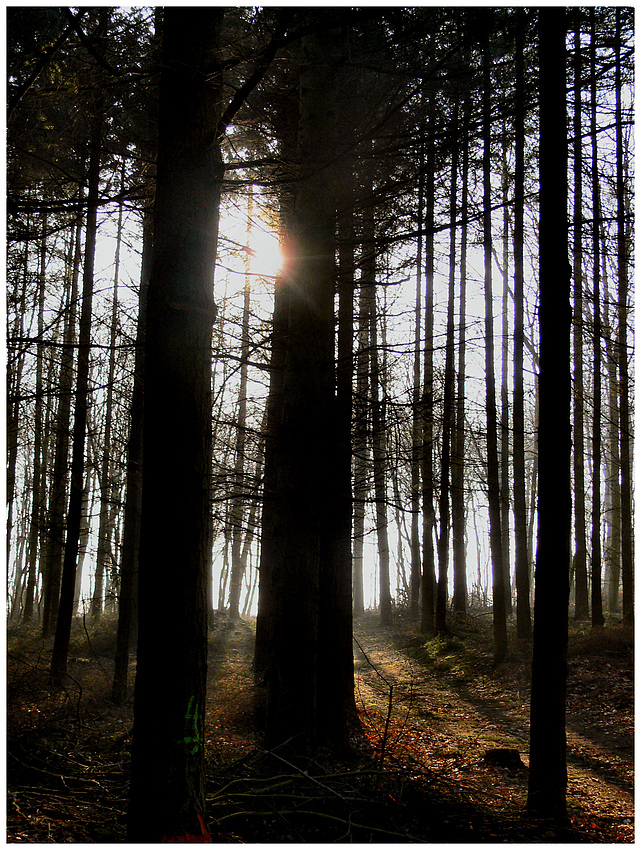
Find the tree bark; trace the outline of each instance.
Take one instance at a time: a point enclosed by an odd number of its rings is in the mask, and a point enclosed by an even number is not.
[[[276,526],[279,509],[277,495],[278,473],[278,430],[281,419],[284,394],[284,372],[287,359],[287,331],[290,306],[291,289],[287,282],[285,270],[281,269],[275,285],[271,343],[270,382],[266,408],[265,447],[265,459],[260,544],[258,597],[253,666],[255,682],[264,684],[269,662],[270,642],[269,632],[272,603],[271,577],[273,564],[278,554],[279,542],[276,537]],[[299,114],[299,100],[292,97],[274,115],[281,147],[281,156],[284,162],[295,162],[297,149]],[[281,226],[281,249],[284,255],[287,249],[285,234],[289,233],[294,208],[293,185],[287,184],[281,188],[279,196],[279,215]]]
[[[144,377],[143,482],[139,564],[139,625],[127,839],[132,842],[209,840],[204,811],[204,721],[206,690],[206,569],[210,537],[211,411],[211,345],[214,316],[213,281],[217,247],[220,194],[224,170],[219,144],[219,130],[222,78],[219,49],[223,9],[166,7],[165,11],[159,103],[157,180],[154,213],[154,243],[148,291]]]
[[[67,526],[60,595],[51,665],[51,672],[53,683],[60,687],[66,677],[68,652],[73,615],[77,565],[81,533],[89,370],[95,256],[103,116],[102,97],[98,96],[95,103],[89,156],[87,206],[81,311],[79,327],[79,341],[75,396],[70,487]]]
[[[502,187],[504,208],[503,213],[503,254],[501,268],[503,283],[502,293],[501,342],[501,380],[500,397],[501,401],[500,422],[500,493],[501,515],[501,545],[506,616],[510,617],[513,611],[510,569],[510,439],[509,418],[508,366],[509,356],[509,319],[508,315],[509,289],[509,183],[507,155],[507,142],[503,141],[502,149]]]
[[[485,33],[483,68],[483,176],[484,192],[483,209],[485,324],[485,389],[487,456],[487,478],[489,509],[490,541],[493,581],[494,658],[496,663],[503,660],[507,652],[507,634],[505,588],[503,569],[500,504],[501,500],[498,459],[496,397],[494,367],[494,338],[492,296],[492,239],[491,216],[491,97],[490,20]]]
[[[618,376],[617,359],[614,353],[607,353],[606,357],[607,375],[607,395],[606,434],[607,446],[605,464],[605,514],[606,532],[604,548],[605,574],[607,609],[608,613],[616,613],[620,610],[619,595],[621,576],[621,511],[619,421]],[[610,320],[608,304],[616,304],[616,296],[612,297],[609,289],[607,275],[607,247],[605,243],[604,227],[601,234],[603,245],[602,249],[604,292],[604,339],[614,340],[614,328]]]
[[[64,511],[67,494],[71,403],[73,380],[73,347],[76,331],[77,301],[81,254],[81,233],[82,221],[80,215],[73,229],[67,266],[68,284],[69,288],[63,333],[64,347],[61,359],[59,381],[59,401],[56,419],[56,430],[49,513],[49,524],[46,548],[44,554],[45,561],[43,591],[42,635],[47,638],[53,629],[59,601],[61,569],[65,543],[65,520]]]
[[[439,497],[439,519],[440,525],[438,545],[438,562],[439,568],[435,612],[435,627],[438,632],[445,632],[448,588],[449,543],[450,527],[450,490],[451,448],[455,417],[454,396],[455,375],[454,358],[454,297],[456,262],[456,233],[458,146],[455,144],[452,154],[450,185],[450,243],[448,297],[446,329],[446,354],[444,384],[443,419],[443,427],[441,451],[441,475]],[[455,140],[458,134],[458,101],[453,106],[452,135]]]
[[[416,290],[414,328],[414,347],[412,405],[412,446],[411,469],[411,526],[410,615],[417,620],[420,610],[421,562],[420,529],[421,486],[422,419],[421,400],[421,336],[423,237],[422,229],[424,214],[424,183],[425,179],[423,150],[421,150],[418,180],[418,203],[417,218],[418,228],[416,274]]]
[[[575,607],[574,616],[576,620],[587,619],[589,612],[589,600],[587,575],[585,482],[584,459],[584,411],[583,356],[584,313],[583,306],[583,257],[582,242],[583,208],[582,188],[583,182],[582,119],[582,83],[581,28],[582,10],[578,8],[574,12],[575,21],[574,38],[574,104],[573,121],[574,139],[573,150],[574,156],[573,247],[574,312],[573,323],[573,445],[574,501],[574,556],[573,560]]]
[[[321,551],[319,630],[318,710],[320,717],[320,738],[346,751],[349,747],[349,730],[357,718],[354,694],[352,561],[352,424],[354,357],[353,351],[355,268],[353,126],[350,114],[354,81],[352,72],[340,72],[337,83],[337,106],[334,131],[337,142],[337,163],[334,170],[337,190],[336,215],[338,270],[337,290],[338,300],[337,358],[335,372],[335,400],[331,427],[334,460],[332,489],[335,496],[329,500],[325,539]],[[344,56],[349,49],[348,36],[342,31],[336,41]]]
[[[515,89],[515,143],[514,252],[514,352],[513,435],[514,505],[515,543],[515,578],[517,595],[516,610],[516,621],[517,635],[520,640],[529,640],[531,635],[530,583],[527,535],[524,394],[524,258],[524,186],[525,174],[524,151],[525,136],[524,119],[525,104],[524,81],[524,47],[525,25],[523,7],[517,10]]]
[[[142,502],[142,465],[144,402],[144,389],[143,385],[147,298],[153,235],[153,218],[150,211],[144,215],[137,330],[130,418],[130,429],[127,446],[127,468],[123,536],[121,557],[118,619],[112,697],[116,703],[121,704],[126,698],[129,655],[137,634],[138,565],[140,538],[140,518]]]
[[[37,353],[34,416],[34,436],[32,466],[31,492],[32,497],[27,554],[28,574],[22,618],[23,622],[30,622],[34,619],[35,595],[40,563],[40,542],[43,531],[44,472],[43,435],[44,427],[43,414],[44,410],[43,401],[44,394],[43,387],[44,353],[41,349]],[[41,342],[44,330],[44,316],[47,248],[46,231],[46,214],[42,222],[42,238],[40,244],[40,262],[38,278],[38,317],[37,324],[38,341]]]
[[[590,70],[591,74],[591,104],[592,182],[593,204],[592,228],[593,273],[593,388],[592,453],[592,516],[591,539],[591,620],[593,628],[601,628],[604,624],[602,595],[601,482],[601,453],[602,449],[601,430],[602,391],[601,368],[602,361],[601,346],[602,331],[601,310],[601,254],[600,229],[601,214],[600,187],[598,171],[599,156],[597,139],[596,44],[595,10],[593,6],[590,10],[591,30]]]
[[[423,439],[421,463],[422,482],[423,519],[422,538],[423,544],[421,594],[421,611],[420,630],[422,634],[431,634],[434,628],[436,584],[433,534],[435,522],[433,471],[434,433],[434,374],[433,363],[434,341],[433,337],[434,319],[434,238],[435,216],[434,212],[435,190],[435,143],[432,133],[428,131],[426,158],[425,240],[425,280],[424,335],[425,339],[422,406],[423,414]]]
[[[114,264],[114,279],[110,334],[110,345],[105,407],[105,421],[103,439],[101,464],[99,476],[100,504],[98,540],[94,591],[91,608],[92,617],[97,618],[101,615],[104,603],[105,576],[109,557],[110,540],[113,529],[110,521],[111,505],[113,499],[112,458],[113,389],[115,370],[115,351],[118,329],[118,293],[123,217],[123,202],[119,206]],[[120,190],[124,192],[124,162],[121,168],[121,179]]]
[[[621,562],[623,593],[622,611],[624,624],[632,625],[634,617],[632,501],[631,426],[630,414],[627,327],[629,288],[629,252],[626,228],[626,191],[625,187],[622,127],[621,84],[621,22],[622,10],[617,7],[615,44],[616,56],[615,79],[616,113],[616,185],[617,209],[618,321],[617,346],[619,369],[619,408],[621,487]]]
[[[275,504],[272,519],[276,547],[271,568],[269,612],[269,654],[265,738],[267,747],[284,746],[296,754],[316,749],[320,739],[341,727],[343,721],[333,713],[338,703],[332,703],[332,716],[318,716],[319,658],[320,577],[335,566],[320,562],[334,543],[326,538],[336,469],[331,444],[334,403],[335,202],[332,175],[335,86],[333,60],[335,32],[319,32],[303,38],[299,107],[299,173],[294,192],[294,205],[287,242],[284,278],[289,291],[289,302],[280,415],[272,448],[275,454]],[[322,652],[339,650],[337,645]]]
[[[466,98],[464,105],[462,140],[463,159],[462,163],[461,220],[460,288],[459,301],[458,352],[455,423],[452,447],[452,537],[454,582],[453,609],[455,613],[464,613],[467,609],[467,590],[465,480],[465,400],[466,344],[467,248],[468,185],[469,163],[469,102]]]
[[[373,477],[379,564],[379,601],[381,622],[388,625],[391,621],[391,608],[387,503],[386,446],[386,430],[384,404],[380,397],[381,385],[381,371],[379,365],[378,324],[376,302],[376,257],[373,202],[373,187],[370,181],[367,190],[365,204],[363,231],[363,256],[361,260],[361,285],[365,299],[369,326],[369,346],[370,362],[369,375],[372,439]]]
[[[365,529],[366,501],[368,496],[369,442],[368,438],[369,424],[368,408],[369,356],[369,338],[368,293],[361,281],[359,295],[359,308],[357,338],[358,346],[356,357],[356,391],[354,409],[355,428],[354,433],[353,536],[354,540],[353,565],[353,612],[355,617],[361,617],[364,612],[363,556]]]
[[[543,817],[565,818],[567,789],[565,710],[571,516],[571,490],[570,469],[571,447],[570,417],[571,397],[570,362],[570,267],[568,263],[566,90],[565,9],[547,7],[539,10],[540,116],[540,292],[539,463],[538,537],[535,590],[530,741],[530,763],[527,807],[530,812]]]

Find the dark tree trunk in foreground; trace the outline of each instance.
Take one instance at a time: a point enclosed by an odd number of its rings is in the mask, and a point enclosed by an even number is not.
[[[335,33],[311,34],[304,41],[300,84],[299,165],[283,282],[290,290],[279,419],[271,446],[275,475],[273,540],[278,544],[272,554],[269,608],[269,653],[265,739],[268,747],[283,745],[298,753],[315,749],[321,733],[342,725],[341,717],[318,717],[318,653],[321,553],[327,554],[331,545],[326,536],[334,473],[331,443],[334,397],[335,202],[332,191],[332,143],[327,139],[333,125],[335,104],[335,82],[331,67]]]
[[[336,344],[337,357],[335,377],[336,391],[332,427],[333,450],[334,498],[328,506],[328,522],[321,563],[320,586],[318,700],[320,738],[347,750],[350,721],[356,718],[354,691],[352,581],[352,438],[355,259],[354,254],[354,190],[353,135],[350,114],[352,104],[353,76],[350,71],[339,76],[336,122],[341,135],[335,176],[337,189],[338,281],[338,324]],[[348,47],[345,39],[341,47]]]
[[[217,245],[219,202],[223,169],[217,134],[221,85],[218,44],[223,12],[219,9],[166,7],[165,11],[159,115],[159,138],[152,263],[148,291],[145,363],[145,411],[143,431],[143,484],[139,570],[139,621],[128,833],[129,842],[192,841],[208,837],[204,817],[204,722],[206,686],[206,569],[209,540],[209,479],[211,468],[211,338],[214,315],[213,280]]]
[[[535,587],[528,810],[539,816],[565,818],[567,781],[565,715],[571,515],[570,459],[571,455],[570,413],[571,391],[570,368],[570,268],[568,263],[566,87],[565,10],[551,7],[539,10],[540,112],[540,366],[539,389],[539,485],[538,538]]]
[[[271,573],[273,564],[278,552],[278,542],[275,533],[278,504],[277,498],[278,464],[276,451],[278,446],[278,423],[281,417],[284,369],[287,356],[287,329],[291,291],[282,268],[275,286],[272,326],[270,371],[270,383],[265,415],[265,462],[260,537],[259,582],[253,666],[254,679],[263,684],[269,661],[269,630],[271,599]],[[281,155],[284,161],[295,161],[298,132],[298,104],[293,95],[273,116],[281,143]],[[285,184],[279,194],[281,233],[288,233],[293,212],[292,186]],[[287,249],[286,244],[280,244],[284,254]]]

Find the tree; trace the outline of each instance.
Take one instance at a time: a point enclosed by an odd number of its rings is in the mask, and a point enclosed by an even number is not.
[[[434,369],[433,364],[434,342],[434,241],[435,215],[434,211],[435,193],[435,149],[433,134],[428,130],[426,162],[425,232],[426,236],[425,247],[424,358],[422,408],[423,416],[423,440],[421,461],[423,516],[422,539],[423,546],[421,586],[421,610],[420,629],[423,634],[430,634],[434,628],[436,585],[433,536],[435,523],[433,471],[434,433]],[[427,114],[434,114],[430,107]]]
[[[291,289],[285,277],[285,270],[281,269],[275,285],[270,344],[270,381],[265,413],[265,455],[262,514],[261,521],[258,600],[254,652],[254,677],[257,682],[264,683],[269,663],[270,645],[270,623],[272,602],[271,579],[273,565],[278,555],[278,545],[276,522],[279,508],[277,495],[278,475],[278,425],[282,414],[284,369],[287,357],[287,332]],[[281,159],[286,163],[295,162],[298,134],[298,85],[292,85],[289,97],[279,99],[273,116],[277,131]],[[289,232],[294,203],[293,182],[284,184],[279,193],[279,215],[281,227],[281,249],[286,250],[285,235]]]
[[[28,559],[28,575],[23,615],[23,622],[30,622],[34,616],[34,598],[38,575],[39,553],[39,543],[43,524],[44,474],[45,465],[44,460],[43,435],[44,428],[43,415],[43,389],[44,355],[40,352],[36,365],[36,396],[34,416],[34,440],[31,515],[27,555]],[[38,337],[42,338],[44,327],[45,286],[46,270],[46,216],[43,216],[43,235],[39,253],[38,296]]]
[[[584,421],[583,342],[584,327],[583,320],[583,253],[582,246],[583,206],[582,190],[583,180],[582,95],[581,10],[577,8],[574,12],[575,21],[574,36],[574,99],[573,122],[574,138],[573,145],[574,167],[573,222],[573,275],[574,287],[573,358],[573,463],[574,485],[574,555],[573,564],[575,588],[575,619],[586,619],[588,615],[588,597],[585,504],[584,439]]]
[[[626,188],[623,140],[621,90],[622,72],[621,50],[622,34],[622,9],[616,8],[615,46],[616,60],[615,72],[616,122],[616,160],[617,238],[618,304],[617,342],[620,392],[619,409],[621,484],[621,544],[622,550],[623,620],[630,626],[633,622],[633,543],[632,520],[631,433],[627,329],[629,282],[629,251],[626,224]]]
[[[114,270],[113,294],[109,343],[109,362],[106,393],[104,435],[102,442],[102,455],[99,475],[100,485],[100,508],[95,580],[91,609],[92,616],[96,618],[101,615],[104,603],[105,575],[107,568],[112,528],[110,517],[114,495],[112,445],[112,431],[114,400],[114,380],[116,361],[116,345],[118,330],[118,293],[123,225],[123,202],[119,203]],[[121,166],[121,192],[124,188],[124,160]]]
[[[360,284],[367,314],[370,362],[369,367],[369,382],[371,409],[371,431],[375,512],[379,565],[379,594],[381,623],[387,624],[391,623],[391,609],[388,524],[387,509],[386,437],[385,404],[380,395],[382,381],[379,360],[380,355],[378,341],[378,321],[376,305],[376,250],[372,178],[366,178],[367,185],[363,218],[363,241]]]
[[[417,213],[417,227],[416,292],[414,316],[414,347],[412,401],[412,446],[411,469],[411,561],[410,584],[410,608],[412,617],[417,619],[420,611],[421,566],[421,552],[419,526],[420,522],[421,486],[422,414],[420,402],[421,394],[421,334],[423,237],[422,228],[424,213],[425,180],[424,163],[424,144],[420,149],[418,184]],[[425,133],[424,128],[420,128],[423,143]]]
[[[74,597],[81,528],[85,455],[92,306],[94,283],[94,271],[103,129],[103,97],[99,91],[95,96],[89,147],[87,209],[81,310],[78,343],[78,359],[75,394],[70,488],[67,518],[67,525],[59,604],[51,665],[52,681],[58,686],[62,686],[67,670],[67,660],[74,607]],[[106,26],[106,16],[102,14],[102,27]]]
[[[601,245],[600,238],[601,206],[598,168],[599,162],[597,135],[596,33],[595,8],[590,9],[591,36],[590,64],[591,90],[590,124],[592,149],[591,173],[592,177],[592,239],[593,265],[592,271],[593,289],[593,374],[592,467],[592,517],[591,540],[591,610],[592,626],[598,628],[604,625],[602,598],[601,477],[601,453],[602,449],[601,430],[602,389],[601,368],[602,360],[601,349],[602,343],[601,294]]]
[[[325,534],[336,532],[331,517],[332,485],[335,481],[331,439],[335,399],[334,329],[335,259],[335,201],[333,181],[333,163],[336,147],[333,135],[336,86],[334,32],[320,30],[302,38],[298,135],[298,175],[294,190],[292,215],[288,223],[284,280],[288,290],[289,310],[284,342],[286,352],[281,377],[280,415],[270,447],[275,457],[266,461],[276,469],[272,534],[279,544],[272,560],[269,581],[269,636],[265,738],[268,747],[284,745],[298,753],[314,750],[322,737],[343,736],[344,718],[339,705],[325,702],[326,717],[318,713],[319,652],[341,652],[338,645],[319,647],[321,577],[338,565],[320,562],[329,557],[334,541]]]
[[[540,198],[539,202],[540,288],[539,325],[540,329],[539,420],[538,440],[539,472],[538,533],[535,586],[530,741],[530,763],[527,807],[530,812],[541,816],[565,818],[567,784],[565,710],[571,515],[570,457],[571,453],[570,416],[571,387],[570,372],[570,267],[568,263],[566,91],[565,9],[543,8],[539,12],[539,86],[540,138],[539,161]]]
[[[484,21],[483,66],[483,228],[484,263],[485,326],[485,385],[487,464],[487,478],[493,587],[494,657],[497,663],[504,659],[507,652],[506,591],[503,569],[500,504],[501,500],[498,459],[496,398],[494,368],[494,341],[492,295],[492,283],[491,166],[491,96],[490,19]]]
[[[229,615],[234,620],[239,619],[239,607],[242,581],[246,567],[246,562],[242,557],[242,531],[245,502],[244,490],[247,414],[247,390],[248,362],[250,342],[249,336],[250,288],[250,261],[249,246],[251,233],[252,195],[250,194],[248,200],[246,267],[241,334],[240,379],[236,425],[235,463],[234,470],[234,495],[230,506],[231,532],[232,538],[229,607]]]
[[[209,493],[211,425],[210,369],[212,328],[215,312],[212,292],[223,167],[219,144],[222,78],[219,49],[222,9],[169,7],[165,10],[158,127],[158,156],[154,221],[154,242],[148,291],[144,376],[143,483],[140,541],[138,654],[134,701],[134,721],[127,840],[137,842],[208,836],[204,816],[204,716],[206,673],[206,567],[209,542]]]
[[[135,361],[130,414],[131,418],[127,449],[127,472],[124,514],[118,616],[112,697],[116,703],[122,703],[126,696],[129,653],[137,635],[138,562],[140,538],[140,517],[142,497],[142,451],[144,404],[144,388],[143,384],[147,297],[153,221],[151,211],[146,211],[143,220],[143,236]]]
[[[332,490],[335,496],[329,506],[327,523],[331,532],[327,534],[320,574],[318,708],[321,718],[321,739],[329,741],[345,751],[349,748],[349,731],[357,721],[354,690],[353,633],[352,546],[353,500],[352,479],[352,423],[354,368],[354,300],[355,278],[354,223],[354,135],[351,114],[354,76],[350,69],[339,69],[337,84],[337,108],[336,113],[337,157],[334,169],[336,185],[337,292],[338,300],[336,341],[335,396],[331,426],[334,457]],[[344,56],[350,49],[349,35],[342,29],[338,40]],[[330,721],[326,726],[322,725],[325,717]]]
[[[530,587],[527,536],[525,449],[524,388],[524,211],[524,187],[525,173],[524,152],[525,138],[524,115],[525,111],[524,66],[525,12],[520,7],[517,12],[515,58],[515,150],[514,193],[514,354],[513,429],[514,509],[515,543],[515,577],[517,592],[516,616],[518,638],[525,641],[531,637]]]
[[[435,627],[438,632],[444,632],[446,628],[446,616],[448,585],[449,544],[450,524],[450,476],[453,435],[455,420],[455,381],[454,304],[455,277],[456,271],[456,229],[458,150],[456,143],[452,151],[450,186],[450,246],[447,315],[446,330],[446,354],[443,405],[443,429],[441,449],[441,474],[439,500],[440,527],[438,545],[438,561],[439,567],[435,611]],[[452,137],[456,139],[458,134],[458,117],[459,105],[457,100],[453,105],[452,128]]]
[[[64,512],[67,493],[67,478],[69,443],[69,433],[73,378],[73,346],[76,328],[76,306],[81,256],[81,215],[72,231],[67,268],[68,297],[63,334],[64,347],[60,365],[59,385],[60,395],[56,419],[55,442],[48,524],[49,528],[44,557],[42,630],[43,637],[48,637],[53,629],[58,608],[62,562],[64,552],[65,520]]]

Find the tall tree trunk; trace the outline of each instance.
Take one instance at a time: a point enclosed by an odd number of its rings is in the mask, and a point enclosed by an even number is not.
[[[502,558],[506,616],[512,615],[512,600],[510,570],[510,442],[509,415],[508,368],[509,354],[509,318],[508,314],[509,294],[509,181],[507,155],[507,144],[504,140],[502,147],[502,189],[504,209],[503,214],[503,254],[501,268],[503,281],[502,298],[501,367],[501,385],[500,394],[501,402],[500,425],[500,474]]]
[[[276,521],[279,508],[277,497],[278,475],[278,429],[282,414],[284,383],[284,372],[288,350],[287,331],[291,292],[285,273],[285,269],[281,269],[275,285],[271,343],[270,382],[265,415],[265,459],[260,541],[259,572],[259,582],[253,668],[255,681],[264,685],[269,661],[269,630],[272,602],[271,578],[272,568],[278,553],[279,542],[276,537]],[[292,163],[296,161],[299,106],[298,99],[292,97],[274,114],[273,119],[277,124],[283,161]],[[293,185],[287,184],[281,188],[279,196],[279,216],[281,224],[281,249],[284,255],[287,249],[286,240],[293,214]]]
[[[234,490],[230,506],[231,540],[231,562],[229,604],[229,614],[232,620],[239,619],[239,606],[244,568],[241,557],[245,498],[244,494],[245,484],[244,476],[246,433],[248,362],[250,345],[249,330],[250,298],[250,257],[249,248],[251,236],[253,210],[251,188],[248,198],[247,225],[247,246],[245,264],[245,283],[243,297],[243,309],[241,331],[241,345],[238,408],[236,420],[236,437],[234,471]]]
[[[16,469],[20,428],[20,413],[21,409],[20,392],[22,374],[24,367],[25,353],[23,349],[17,355],[14,362],[13,358],[8,358],[7,371],[7,424],[6,429],[7,451],[6,494],[7,506],[6,541],[6,564],[10,565],[11,544],[13,531],[16,476]],[[27,285],[30,280],[29,267],[29,243],[25,243],[22,261],[22,276],[20,297],[16,299],[13,335],[15,339],[21,339],[24,335],[24,322],[26,310]],[[26,226],[30,229],[30,220],[28,216]]]
[[[120,586],[112,697],[116,703],[123,704],[127,693],[127,682],[130,652],[137,634],[138,561],[140,538],[140,519],[142,500],[142,465],[144,401],[144,389],[143,384],[147,297],[153,236],[153,218],[151,212],[146,210],[143,221],[142,253],[133,382],[130,416],[130,428],[127,446],[126,488],[120,574]]]
[[[218,142],[222,83],[219,46],[223,9],[166,7],[164,21],[158,128],[158,154],[154,224],[154,243],[148,292],[144,379],[143,482],[139,564],[138,645],[127,839],[131,842],[210,840],[205,821],[204,778],[204,727],[207,649],[206,568],[210,543],[211,401],[212,329],[215,313],[212,290],[217,247],[220,195],[224,168]]]
[[[92,600],[91,613],[93,618],[98,618],[102,612],[104,601],[105,574],[108,566],[111,533],[113,529],[110,520],[111,506],[114,490],[112,476],[112,432],[114,383],[116,356],[116,344],[118,332],[118,292],[123,220],[123,205],[122,200],[119,205],[114,264],[113,298],[111,315],[109,360],[105,406],[105,420],[101,464],[99,473],[100,505],[98,538],[94,592]],[[124,192],[124,182],[125,170],[123,161],[121,168],[120,191]]]
[[[456,423],[454,429],[452,445],[452,535],[454,584],[453,607],[455,614],[467,611],[466,515],[465,500],[465,401],[466,357],[466,300],[467,278],[467,239],[469,152],[469,102],[466,98],[464,106],[464,123],[462,131],[462,146],[463,152],[461,202],[461,240],[457,378],[456,397]]]
[[[77,615],[80,604],[83,603],[83,614],[85,610],[85,603],[87,599],[81,599],[82,581],[85,562],[89,545],[89,541],[92,529],[92,519],[94,515],[94,511],[96,496],[96,489],[94,485],[95,473],[91,465],[87,463],[86,473],[81,500],[81,522],[78,546],[77,566],[75,576],[73,594],[72,617]]]
[[[331,424],[334,460],[333,497],[329,502],[324,547],[321,553],[319,627],[318,709],[320,717],[320,737],[346,750],[349,745],[349,728],[357,716],[354,694],[352,559],[352,424],[354,357],[353,351],[355,267],[353,127],[350,112],[352,106],[353,76],[350,72],[339,74],[335,133],[338,146],[335,176],[338,193],[336,205],[338,272],[338,325],[336,347],[335,393],[334,420]],[[349,49],[346,35],[342,32],[339,41],[341,53]]]
[[[540,354],[538,447],[540,460],[539,473],[538,539],[536,568],[530,730],[530,763],[527,807],[530,812],[543,817],[565,818],[567,789],[565,711],[571,517],[571,487],[570,470],[571,448],[570,412],[571,402],[570,356],[570,267],[568,261],[566,87],[566,9],[546,7],[539,10],[540,126],[539,178],[540,182]]]
[[[65,520],[64,511],[67,493],[68,462],[73,374],[73,348],[76,332],[77,298],[81,256],[81,239],[82,217],[79,216],[72,233],[67,264],[68,295],[63,336],[64,346],[60,365],[59,388],[59,400],[56,419],[56,430],[49,517],[49,526],[45,557],[43,595],[42,635],[47,638],[52,631],[59,602],[60,580],[65,541]]]
[[[514,510],[515,538],[515,576],[517,596],[516,611],[516,621],[517,635],[520,640],[528,640],[531,634],[530,584],[527,531],[524,398],[524,269],[524,186],[525,174],[524,151],[525,136],[524,119],[525,103],[524,80],[524,57],[525,15],[523,7],[517,9],[516,47],[515,122],[515,145],[514,250],[514,363],[513,428]]]
[[[212,504],[221,497],[215,484],[215,467],[219,465],[228,469],[229,440],[225,440],[222,457],[218,441],[218,431],[223,420],[222,411],[226,400],[225,389],[229,375],[229,358],[220,356],[226,349],[225,336],[226,317],[225,313],[228,299],[227,283],[214,321],[213,364],[211,379],[212,397],[212,482],[210,490]],[[214,589],[213,575],[214,543],[220,527],[215,509],[210,511],[210,537],[211,543],[207,554],[206,577],[207,615],[208,627],[214,627],[216,610],[224,611],[227,598],[227,585],[229,578],[229,500],[225,500],[223,530],[224,543],[223,550],[224,555],[218,585],[218,604],[214,604]],[[218,366],[222,366],[222,374],[218,376]]]
[[[412,446],[411,469],[411,528],[410,613],[413,619],[418,618],[420,609],[421,565],[420,526],[421,484],[422,421],[421,398],[421,329],[423,253],[424,183],[425,179],[423,150],[421,150],[418,180],[418,201],[417,222],[418,226],[416,278],[416,290],[414,328],[414,351],[412,401]]]
[[[278,544],[271,567],[269,641],[265,740],[268,747],[287,744],[295,753],[316,749],[320,735],[341,734],[343,717],[318,717],[318,652],[321,558],[331,544],[326,537],[335,471],[330,438],[334,412],[335,203],[332,174],[335,85],[333,62],[335,33],[313,33],[303,39],[300,86],[299,151],[299,176],[295,188],[294,207],[286,254],[285,278],[290,289],[281,411],[273,447],[277,469],[273,535]]]
[[[354,477],[353,492],[354,498],[353,519],[353,612],[355,617],[360,617],[364,612],[364,581],[363,572],[364,560],[363,555],[365,531],[366,502],[369,490],[368,473],[369,467],[369,409],[368,396],[370,355],[368,290],[361,280],[359,294],[359,309],[358,316],[356,366],[356,378],[354,446]]]
[[[94,105],[94,114],[89,154],[87,208],[79,338],[72,440],[72,453],[70,487],[65,547],[63,559],[61,588],[51,665],[52,679],[57,686],[62,686],[66,673],[71,626],[74,612],[74,600],[82,518],[86,432],[91,338],[92,309],[96,239],[103,115],[102,97],[98,96]]]
[[[420,630],[423,635],[433,633],[436,596],[436,584],[433,533],[435,525],[433,470],[434,436],[434,374],[433,363],[434,341],[433,337],[434,319],[434,239],[435,217],[434,209],[435,193],[434,185],[436,175],[434,141],[432,133],[428,131],[425,184],[426,188],[425,209],[425,297],[423,395],[422,401],[423,421],[423,439],[421,463],[422,477],[423,522],[422,535],[423,545],[421,595],[421,611]]]
[[[617,357],[611,352],[606,355],[607,369],[607,422],[606,437],[607,441],[605,483],[605,508],[606,536],[604,550],[607,608],[608,613],[619,612],[619,593],[621,577],[620,561],[621,551],[621,500],[620,477],[619,413]],[[614,340],[614,328],[610,320],[608,304],[617,302],[615,297],[611,300],[606,272],[607,266],[607,247],[605,243],[605,227],[601,235],[604,244],[602,249],[604,292],[604,339]]]
[[[441,452],[441,475],[439,497],[439,519],[438,562],[439,567],[435,611],[435,627],[438,632],[444,632],[446,628],[446,616],[448,589],[449,543],[450,525],[450,487],[451,445],[455,418],[454,395],[455,384],[454,351],[454,298],[456,263],[456,223],[457,201],[458,147],[456,143],[452,153],[450,187],[450,242],[448,298],[446,332],[446,352],[443,412],[443,428]],[[458,114],[459,106],[457,101],[453,107],[454,112],[452,120],[452,136],[455,140],[458,135]]]
[[[391,610],[387,500],[386,443],[384,404],[380,397],[381,381],[379,358],[376,300],[376,270],[375,237],[373,211],[373,191],[370,183],[367,194],[363,231],[363,257],[361,261],[361,285],[364,289],[369,328],[370,373],[369,377],[370,385],[373,473],[376,524],[379,562],[379,594],[381,623],[388,625],[391,621]]]
[[[38,278],[38,348],[36,356],[36,376],[34,418],[34,436],[32,466],[32,502],[29,531],[29,542],[27,552],[28,574],[22,618],[24,622],[31,622],[34,617],[35,595],[41,557],[40,542],[43,537],[44,468],[43,441],[44,424],[43,419],[43,382],[44,354],[40,347],[43,339],[47,250],[46,232],[47,228],[46,215],[42,222],[42,238],[40,244],[40,262]]]
[[[617,221],[618,317],[617,347],[619,368],[619,394],[621,489],[621,555],[623,595],[623,621],[632,626],[634,616],[632,502],[631,425],[630,415],[627,328],[629,286],[628,273],[628,239],[626,231],[626,191],[624,179],[624,171],[621,93],[621,9],[617,7],[615,46],[616,53],[615,84],[616,108],[616,175]]]
[[[574,81],[573,142],[574,164],[573,234],[573,269],[574,291],[573,344],[573,461],[574,487],[574,556],[573,560],[575,607],[574,617],[578,620],[587,619],[589,612],[589,602],[587,572],[585,484],[584,457],[584,435],[583,335],[584,331],[583,287],[583,252],[582,248],[583,202],[582,99],[581,23],[583,11],[577,7],[574,11],[575,26],[574,33],[574,58],[573,67]]]
[[[496,402],[494,368],[494,337],[492,299],[492,282],[491,171],[491,99],[490,20],[485,34],[483,68],[483,182],[484,186],[483,215],[485,317],[485,397],[487,432],[487,476],[493,589],[494,656],[497,663],[503,660],[507,652],[507,635],[505,589],[503,570],[500,505],[501,499],[498,460]]]
[[[602,420],[601,342],[602,332],[600,292],[601,286],[601,254],[600,229],[601,215],[600,188],[598,170],[597,116],[596,67],[596,34],[595,11],[593,6],[590,11],[591,31],[590,71],[591,75],[591,121],[593,214],[592,219],[593,281],[593,400],[592,445],[592,517],[591,540],[591,618],[592,626],[598,628],[604,625],[602,597],[601,476],[601,453],[602,449],[601,430]]]

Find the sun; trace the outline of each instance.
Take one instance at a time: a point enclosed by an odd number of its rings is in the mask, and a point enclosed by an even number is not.
[[[255,226],[252,230],[250,238],[251,257],[250,264],[250,269],[252,273],[260,277],[272,278],[277,276],[283,263],[283,257],[277,235],[270,231],[259,226]]]

